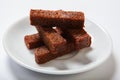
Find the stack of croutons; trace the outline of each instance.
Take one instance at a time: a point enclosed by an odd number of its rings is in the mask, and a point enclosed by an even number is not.
[[[36,30],[37,28],[38,33],[30,35],[27,35],[24,37],[25,43],[28,49],[34,49],[35,60],[38,64],[42,64],[47,62],[56,58],[64,55],[69,54],[74,51],[77,50],[79,50],[83,48],[88,47],[91,45],[91,37],[84,29],[84,23],[85,19],[84,14],[83,12],[70,11],[56,10],[57,11],[49,10],[33,10],[33,8],[30,12],[30,24],[35,26]]]

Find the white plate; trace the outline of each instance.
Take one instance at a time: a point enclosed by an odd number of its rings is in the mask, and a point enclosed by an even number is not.
[[[55,59],[45,64],[39,64],[41,65],[36,64],[35,59],[34,61],[34,56],[33,52],[27,49],[24,42],[24,36],[28,34],[36,33],[37,32],[35,28],[34,27],[30,25],[28,16],[25,18],[20,20],[16,22],[16,23],[9,27],[9,28],[6,32],[3,38],[3,45],[6,52],[14,61],[28,69],[39,72],[49,74],[63,75],[64,74],[73,74],[87,71],[92,69],[99,65],[103,62],[110,56],[111,52],[112,45],[111,40],[111,39],[105,31],[101,28],[92,22],[90,20],[86,19],[85,24],[85,28],[87,31],[92,37],[92,44],[90,48],[87,48],[83,49],[76,53],[76,55],[70,58],[64,59]]]

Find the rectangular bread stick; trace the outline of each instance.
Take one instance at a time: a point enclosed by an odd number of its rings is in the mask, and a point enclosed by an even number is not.
[[[69,39],[70,39],[74,42],[76,50],[83,49],[81,48],[89,47],[91,44],[91,36],[83,29],[70,29],[66,28],[68,29],[64,28],[56,27],[59,28],[58,30],[62,29],[60,30],[62,30],[64,34],[67,34],[65,35],[69,37]]]
[[[59,51],[64,50],[64,46],[65,46],[67,42],[66,43],[66,39],[65,39],[58,33],[53,29],[50,27],[46,27],[36,26],[36,27],[42,38],[44,43],[45,43],[46,47],[50,50],[50,53],[55,54],[59,53]]]
[[[27,48],[29,49],[33,49],[41,46],[45,44],[44,43],[40,35],[38,34],[40,33],[36,33],[36,34],[27,35],[24,37],[24,41],[26,45]],[[53,29],[59,34],[62,34],[62,30],[61,32],[58,28]]]
[[[64,27],[62,26],[69,28],[83,28],[84,26],[84,19],[85,21],[84,13],[82,12],[70,11],[56,10],[40,10],[42,9],[38,10],[35,10],[31,9],[30,14],[30,21],[31,25],[36,25],[34,26],[39,25],[46,27],[44,26],[51,27],[57,26],[60,27]]]
[[[65,48],[64,51],[62,51],[57,54],[51,54],[47,47],[46,46],[42,46],[38,48],[37,47],[34,51],[35,59],[36,63],[41,64],[45,63],[58,57],[60,57],[69,53],[75,50],[74,48],[74,44],[73,43],[69,43],[65,46],[63,47]]]
[[[32,49],[42,46],[44,44],[42,38],[41,40],[41,36],[37,33],[36,34],[28,35],[25,36],[24,39],[26,45],[28,49]]]

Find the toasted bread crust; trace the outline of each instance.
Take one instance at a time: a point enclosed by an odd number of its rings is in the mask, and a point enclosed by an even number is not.
[[[84,19],[85,21],[84,13],[82,12],[68,11],[58,10],[54,11],[50,10],[35,10],[31,9],[30,14],[30,21],[31,25],[38,25],[50,27],[58,26],[59,27],[64,27],[62,26],[69,28],[83,28],[84,26]]]

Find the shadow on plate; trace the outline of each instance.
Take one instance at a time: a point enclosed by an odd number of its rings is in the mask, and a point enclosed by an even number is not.
[[[87,72],[77,74],[69,75],[52,75],[44,74],[32,71],[25,68],[21,66],[20,66],[13,61],[9,58],[8,59],[8,65],[10,69],[12,74],[13,74],[14,78],[15,76],[17,80],[49,80],[47,79],[52,80],[110,80],[111,78],[114,74],[116,66],[115,61],[113,53],[114,54],[113,52],[110,57],[103,63],[99,66],[94,69],[91,70]]]
[[[86,65],[92,62],[92,60],[91,59],[87,57],[87,54],[93,50],[92,47],[87,47],[89,48],[85,48],[79,51],[78,52],[78,56],[75,56],[75,58],[73,58],[73,61],[79,63]]]

